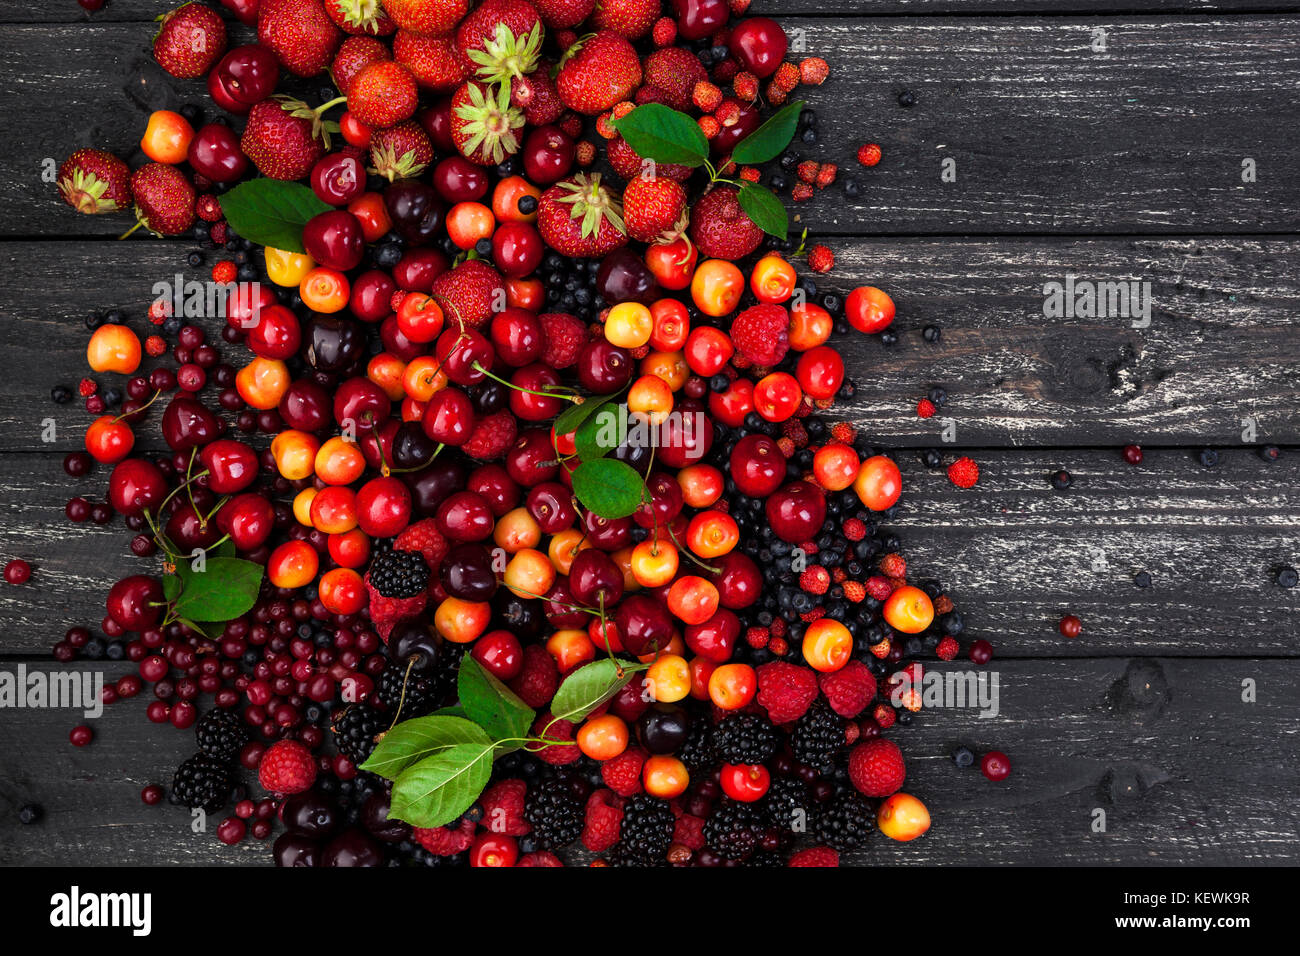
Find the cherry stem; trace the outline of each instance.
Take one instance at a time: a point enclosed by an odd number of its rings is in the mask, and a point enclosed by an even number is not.
[[[142,412],[153,404],[163,393],[159,388],[149,400],[138,408],[128,412],[124,412],[113,419],[113,423],[118,423],[129,417],[132,417]]]
[[[399,721],[407,690],[408,683],[414,666],[419,656],[413,654],[409,660],[403,677],[403,681],[398,704],[395,710],[394,719],[388,730],[391,731],[396,726]]]
[[[665,527],[670,537],[678,549],[679,553],[685,554],[688,559],[704,570],[714,574],[720,573],[720,569],[712,566],[707,565],[693,555],[688,548],[684,548],[676,538],[670,526]]]
[[[472,367],[486,376],[512,389],[525,393],[542,397],[562,399],[575,403],[580,403],[581,397],[571,390],[563,386],[554,386],[558,391],[537,391],[518,386],[494,374],[476,361]]]

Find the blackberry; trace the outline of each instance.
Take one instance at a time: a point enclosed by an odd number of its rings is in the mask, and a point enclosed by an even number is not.
[[[335,719],[331,727],[338,750],[356,765],[360,765],[371,755],[376,745],[376,737],[392,723],[392,719],[368,704],[360,703],[348,707]]]
[[[693,776],[702,776],[704,772],[712,768],[717,762],[717,753],[714,747],[712,738],[713,728],[704,720],[694,720],[685,742],[679,747],[676,755],[682,762]]]
[[[215,812],[225,805],[230,795],[232,784],[229,768],[226,763],[204,753],[199,753],[185,760],[178,768],[173,779],[171,800],[191,809],[202,809],[207,812]]]
[[[422,552],[394,550],[377,555],[371,563],[368,576],[370,583],[383,597],[401,599],[414,597],[422,593],[428,586],[430,572]]]
[[[703,833],[708,845],[723,858],[729,860],[741,860],[749,856],[757,849],[767,828],[762,811],[753,804],[724,798],[716,807],[704,824]]]
[[[405,666],[390,665],[380,675],[374,693],[375,697],[392,715],[407,719],[428,714],[439,706],[442,698],[438,676],[424,676],[411,673],[408,679]],[[403,697],[403,685],[406,693]]]
[[[670,847],[675,826],[675,817],[667,801],[644,795],[639,795],[630,799],[625,806],[619,832],[620,837],[611,854],[611,861],[617,865],[626,866],[648,867],[665,865],[667,852]]]
[[[745,868],[780,868],[785,866],[785,862],[781,854],[770,850],[760,850],[749,857],[742,863]]]
[[[527,788],[523,816],[533,829],[531,834],[535,848],[543,850],[561,848],[577,840],[583,829],[584,816],[582,802],[574,794],[568,783],[560,777],[551,777]]]
[[[813,803],[808,786],[797,777],[781,777],[773,779],[764,802],[764,806],[768,824],[772,827],[787,833],[796,832],[796,824],[800,824],[806,830],[809,815],[809,809]]]
[[[867,798],[852,790],[846,790],[818,813],[815,830],[817,841],[839,851],[851,850],[861,846],[873,831],[875,814],[871,803]]]
[[[844,746],[845,739],[842,719],[833,711],[825,700],[819,698],[804,716],[798,720],[790,736],[791,750],[798,761],[820,771],[829,767],[835,754]]]
[[[208,711],[194,727],[198,746],[201,752],[218,760],[227,763],[235,759],[241,749],[252,738],[244,721],[232,710],[218,708]]]
[[[739,764],[762,764],[775,754],[779,741],[778,731],[766,718],[753,714],[734,714],[723,719],[713,728],[712,743],[719,757],[726,763]]]

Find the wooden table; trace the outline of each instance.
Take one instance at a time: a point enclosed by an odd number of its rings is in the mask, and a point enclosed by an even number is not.
[[[888,350],[875,339],[853,345],[854,417],[882,443],[899,449],[907,490],[896,524],[914,572],[941,580],[966,614],[969,632],[996,644],[1002,712],[987,721],[968,711],[929,711],[896,736],[910,757],[908,790],[924,797],[937,821],[928,837],[908,846],[875,841],[861,863],[1297,863],[1300,593],[1274,584],[1273,567],[1300,563],[1300,244],[1300,182],[1294,162],[1300,143],[1300,3],[1241,0],[1132,0],[1122,15],[1106,0],[757,0],[753,12],[782,14],[808,51],[831,61],[833,78],[811,93],[823,139],[813,156],[839,162],[863,187],[855,202],[833,187],[793,212],[837,251],[837,269],[820,284],[842,292],[866,281],[888,289],[898,302],[900,342]],[[115,240],[123,219],[79,217],[59,204],[41,173],[81,144],[130,154],[148,110],[202,100],[203,85],[166,79],[147,54],[156,0],[116,0],[89,21],[72,1],[0,7],[0,88],[8,92],[0,188],[5,366],[0,378],[0,555],[28,557],[38,568],[31,585],[0,587],[1,667],[49,666],[48,649],[68,625],[99,620],[104,592],[130,559],[122,527],[70,526],[61,511],[71,493],[102,493],[103,474],[70,484],[59,465],[87,422],[79,405],[53,406],[48,389],[83,375],[86,311],[120,305],[139,328],[153,282],[185,269],[189,241]],[[109,708],[89,749],[68,746],[71,712],[0,710],[0,863],[264,863],[264,847],[223,848],[172,808],[145,808],[137,794],[193,750],[192,734],[148,725],[142,699]],[[1044,284],[1065,279],[1150,282],[1150,324],[1136,329],[1128,318],[1045,317]],[[961,492],[920,464],[914,448],[970,453],[983,468],[978,488]],[[955,743],[1009,753],[1014,775],[998,786],[948,759]],[[952,396],[939,418],[919,420],[912,406],[935,383]],[[869,172],[852,161],[857,144],[880,141],[885,161]],[[33,801],[47,809],[42,825],[19,827],[14,808]],[[1068,611],[1084,621],[1080,640],[1061,639],[1055,622]],[[1075,475],[1073,489],[1054,492],[1046,475],[1061,467]],[[1126,465],[1117,448],[1135,441],[1146,450],[1141,466]],[[1283,459],[1270,465],[1255,453],[1264,442],[1283,446]],[[1200,447],[1220,450],[1217,468],[1198,464]],[[921,328],[942,325],[941,344],[923,342]],[[944,417],[953,422],[955,442],[940,440]],[[1137,570],[1153,575],[1149,590],[1133,585]],[[77,664],[125,673],[124,664]]]

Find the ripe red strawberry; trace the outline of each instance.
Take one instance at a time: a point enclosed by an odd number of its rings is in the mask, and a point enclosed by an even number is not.
[[[196,193],[188,178],[174,166],[157,163],[149,163],[133,172],[130,182],[130,190],[134,199],[137,224],[127,234],[142,226],[158,235],[178,235],[190,229],[195,220]]]
[[[523,814],[527,785],[523,779],[510,779],[500,781],[487,789],[477,801],[484,811],[480,824],[492,833],[514,836],[522,836],[531,832],[531,825],[524,819]]]
[[[430,568],[438,568],[450,546],[438,528],[437,522],[432,518],[426,518],[408,525],[394,540],[393,545],[394,550],[418,551],[422,554]]]
[[[787,863],[787,867],[839,867],[839,854],[832,848],[821,846],[816,846],[801,850],[792,855]]]
[[[601,184],[601,175],[580,173],[559,182],[547,189],[541,196],[538,209],[537,227],[546,243],[562,255],[577,258],[601,257],[626,244],[627,240],[620,203],[608,189]]]
[[[396,25],[381,7],[380,0],[325,0],[326,12],[336,25],[350,35],[388,36],[394,32]]]
[[[542,327],[545,345],[541,359],[547,365],[556,370],[567,368],[575,362],[588,339],[587,329],[583,322],[575,316],[564,313],[550,313],[539,316],[539,322]]]
[[[681,185],[674,180],[666,178],[637,176],[627,182],[622,199],[627,234],[640,241],[649,242],[666,235],[675,238],[685,230],[687,196]]]
[[[527,123],[533,126],[545,125],[556,122],[564,111],[564,107],[550,73],[550,64],[545,61],[540,61],[538,68],[531,73],[512,82],[511,89],[511,101],[513,105],[524,109]]]
[[[224,22],[215,9],[191,1],[159,17],[160,27],[153,41],[153,56],[167,73],[180,79],[191,79],[203,76],[224,53],[227,47],[227,34]]]
[[[964,456],[956,460],[948,467],[947,472],[950,481],[959,488],[968,489],[974,486],[977,482],[980,474],[978,465],[973,459]]]
[[[419,34],[404,30],[398,30],[393,39],[393,57],[410,71],[419,86],[438,92],[451,92],[461,85],[469,74],[468,68],[456,48],[454,38],[450,36],[436,37]]]
[[[634,90],[641,84],[643,75],[639,56],[629,41],[616,33],[604,29],[584,41],[576,43],[566,51],[556,82],[560,97],[568,108],[587,115],[596,115],[631,97]]]
[[[262,174],[270,178],[285,180],[297,180],[307,176],[316,162],[325,154],[329,144],[329,134],[337,130],[337,124],[323,121],[320,114],[301,101],[284,96],[273,96],[253,106],[240,142],[241,148]]]
[[[524,111],[510,105],[510,91],[505,85],[495,88],[471,81],[461,85],[452,98],[450,132],[457,149],[467,158],[480,165],[497,165],[520,149],[519,131],[525,123]]]
[[[644,83],[657,89],[667,96],[666,105],[680,111],[688,110],[697,83],[707,82],[707,73],[697,57],[688,50],[680,47],[670,46],[653,51],[646,59],[644,66]]]
[[[324,72],[329,66],[335,51],[343,41],[344,35],[327,13],[322,0],[261,0],[258,22],[258,38],[260,43],[273,51],[285,69],[300,77],[312,77]]]
[[[773,661],[760,665],[756,670],[758,689],[756,699],[759,705],[767,710],[769,718],[774,724],[783,724],[797,720],[806,713],[818,695],[818,686],[815,673],[809,668],[782,661]]]
[[[258,765],[258,778],[263,788],[272,793],[288,795],[303,792],[310,788],[316,777],[316,762],[308,748],[298,740],[286,739],[272,744],[263,754]]]
[[[606,151],[610,164],[618,175],[625,181],[629,181],[638,176],[647,168],[644,160],[622,136],[616,135],[606,142]],[[690,167],[679,164],[655,163],[655,175],[679,182],[685,182],[693,171]]]
[[[385,60],[371,63],[364,67],[352,78],[347,87],[347,108],[360,122],[374,130],[391,127],[412,117],[417,109],[419,92],[416,81],[408,69],[397,62]]]
[[[591,26],[598,30],[609,30],[629,39],[637,39],[649,33],[662,12],[660,0],[597,0],[590,22]]]
[[[853,786],[865,796],[879,798],[890,796],[901,788],[905,780],[906,772],[901,751],[894,742],[885,738],[874,738],[855,746],[850,753],[848,771]]]
[[[332,79],[339,90],[346,91],[353,78],[364,68],[373,63],[391,60],[391,55],[386,44],[372,37],[362,36],[350,36],[342,43],[334,57],[329,70]]]
[[[77,150],[60,166],[57,177],[57,184],[64,201],[78,212],[91,215],[124,211],[131,204],[130,172],[125,162],[112,154],[98,149],[84,148]]]
[[[623,812],[619,805],[620,801],[610,790],[600,789],[592,792],[586,803],[584,828],[581,837],[581,842],[586,849],[594,853],[603,853],[618,842]]]
[[[527,0],[485,0],[456,29],[456,45],[472,76],[484,82],[495,83],[508,81],[535,71],[543,40],[544,32],[537,9]]]
[[[542,707],[549,703],[559,685],[560,680],[558,667],[553,656],[541,645],[530,644],[523,648],[523,662],[521,671],[515,678],[508,682],[510,688],[531,707]]]
[[[383,9],[399,28],[428,35],[443,36],[452,32],[469,11],[471,0],[382,0]]]
[[[692,208],[691,237],[702,256],[736,261],[754,251],[762,241],[763,232],[741,209],[736,188],[729,186],[718,186],[697,200]]]
[[[514,443],[517,433],[516,419],[509,409],[503,409],[490,415],[476,419],[475,426],[468,441],[460,448],[467,456],[479,461],[488,461],[499,457]]]
[[[589,17],[595,5],[595,0],[535,0],[534,4],[545,26],[554,29],[575,27]]]
[[[819,675],[819,686],[831,707],[840,716],[850,719],[857,717],[868,705],[876,694],[876,681],[866,664],[856,660],[852,660],[838,671]]]
[[[446,316],[448,325],[456,321],[463,327],[476,329],[488,322],[494,313],[503,307],[506,300],[503,278],[495,269],[482,260],[469,259],[437,277],[433,282],[432,294],[438,301]]]
[[[744,310],[733,320],[730,331],[730,337],[738,352],[755,366],[770,367],[777,365],[785,356],[789,347],[788,333],[790,322],[789,314],[783,306],[772,304],[760,304]]]
[[[370,146],[370,156],[373,172],[391,181],[419,176],[432,161],[434,154],[432,143],[422,126],[413,120],[386,129],[376,130],[372,135]]]

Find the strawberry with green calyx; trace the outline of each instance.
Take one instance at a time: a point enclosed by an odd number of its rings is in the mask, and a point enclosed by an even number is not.
[[[391,181],[419,176],[434,159],[434,150],[428,135],[418,122],[408,121],[385,129],[375,130],[372,135],[370,145],[371,171]]]
[[[379,0],[326,0],[325,5],[326,13],[337,26],[347,33],[354,35],[386,36],[393,33],[397,27],[393,21],[384,11]]]
[[[345,36],[328,14],[322,0],[261,0],[258,21],[258,41],[272,51],[285,69],[299,77],[312,77],[324,72],[329,68],[334,54]]]
[[[227,47],[227,34],[224,22],[218,13],[210,7],[191,1],[158,17],[160,28],[153,41],[153,52],[156,60],[167,73],[180,79],[191,79],[203,76],[224,53]]]
[[[262,174],[272,179],[295,180],[306,177],[317,161],[324,156],[330,145],[330,135],[339,131],[338,123],[324,120],[323,115],[330,108],[345,102],[345,98],[339,97],[313,109],[303,102],[284,95],[276,95],[253,106],[249,113],[248,121],[240,142],[241,148]]]
[[[540,21],[535,23],[528,34],[517,37],[505,24],[497,23],[495,37],[483,42],[482,48],[467,51],[467,56],[474,65],[477,78],[485,82],[503,84],[508,88],[513,80],[522,78],[536,70],[543,38],[543,31]]]
[[[628,238],[625,229],[622,206],[612,192],[601,184],[601,175],[580,173],[553,185],[544,192],[539,200],[537,226],[546,243],[563,255],[576,258],[601,257],[626,244]]]
[[[135,171],[131,176],[130,187],[134,199],[137,224],[120,238],[129,236],[142,226],[159,236],[179,235],[190,229],[195,220],[196,192],[189,179],[175,166],[159,163],[149,163]]]
[[[654,176],[635,176],[625,186],[622,198],[626,231],[633,239],[645,242],[659,241],[670,242],[684,234],[688,219],[686,192],[680,184],[672,179]]]
[[[462,85],[452,97],[450,132],[455,145],[462,155],[480,165],[496,165],[519,150],[520,144],[518,130],[526,123],[523,111],[510,105],[510,91],[503,86],[496,89],[472,81]]]
[[[611,31],[601,31],[579,40],[566,50],[556,80],[557,89],[565,105],[577,112],[587,115],[596,115],[610,109],[619,102],[630,99],[635,89],[641,84],[643,75],[639,55],[627,39]]]
[[[58,169],[57,184],[64,201],[79,213],[93,215],[123,211],[129,207],[132,199],[130,188],[130,172],[125,162],[110,153],[98,149],[84,148],[75,151]]]
[[[475,59],[474,54],[489,54],[489,44],[494,44],[507,34],[513,46],[517,48],[527,44],[535,31],[539,47],[543,28],[536,8],[527,0],[484,0],[456,29],[457,46],[472,72],[485,64]]]

